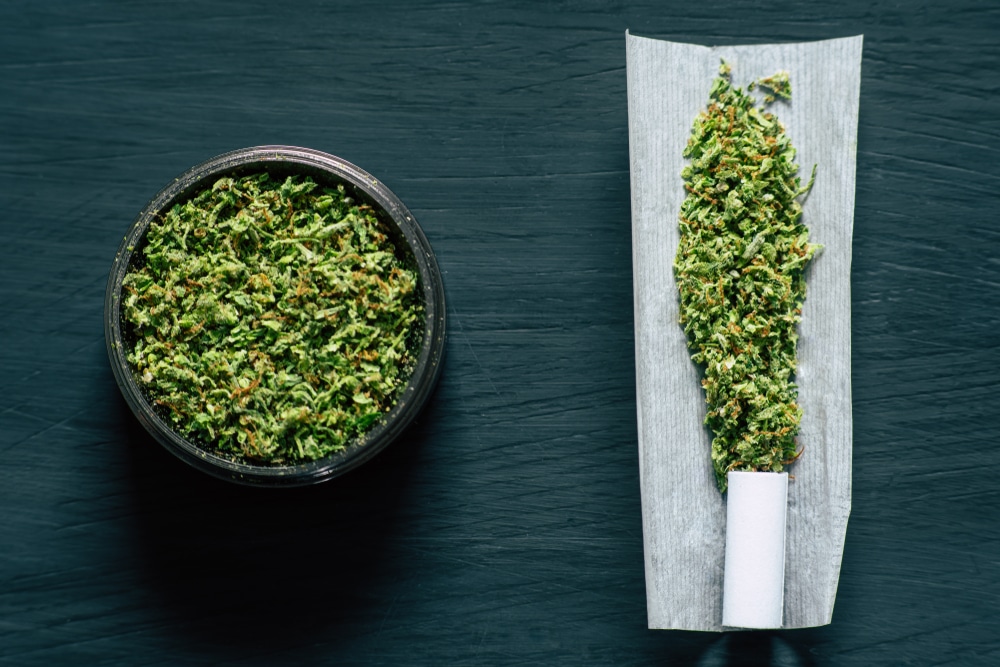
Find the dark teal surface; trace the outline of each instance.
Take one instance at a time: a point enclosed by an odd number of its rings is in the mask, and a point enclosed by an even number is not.
[[[702,3],[622,2],[261,3],[251,2],[5,2],[0,14],[0,665],[791,665],[1000,665],[1000,395],[1000,175],[1000,8],[989,2]],[[625,30],[638,35],[707,44],[798,41],[864,34],[853,268],[854,501],[833,625],[812,630],[724,635],[646,631],[635,416]],[[413,210],[437,253],[448,291],[450,336],[444,373],[432,405],[405,437],[363,469],[316,489],[268,491],[236,488],[186,468],[141,431],[118,392],[105,354],[101,312],[105,283],[118,242],[145,201],[186,168],[227,150],[268,143],[307,146],[342,156],[378,176]]]

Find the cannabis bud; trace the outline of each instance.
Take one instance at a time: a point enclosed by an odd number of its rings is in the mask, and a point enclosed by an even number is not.
[[[315,460],[345,448],[389,411],[410,377],[424,313],[417,270],[398,253],[374,209],[354,199],[344,186],[324,187],[309,178],[294,175],[278,181],[266,172],[239,177],[224,177],[189,200],[176,205],[149,226],[142,252],[123,280],[122,320],[130,327],[128,361],[142,390],[177,432],[199,446],[229,460],[263,465],[289,465]]]
[[[692,360],[703,369],[703,386],[708,407],[705,423],[713,432],[712,459],[719,489],[725,491],[728,471],[780,471],[800,454],[795,441],[802,415],[793,378],[796,366],[797,325],[805,295],[804,267],[821,246],[810,244],[797,198],[810,190],[815,178],[815,166],[808,184],[802,187],[794,161],[795,151],[775,115],[756,106],[754,98],[731,84],[729,66],[724,63],[712,85],[707,109],[696,118],[684,155],[691,163],[681,171],[687,193],[680,212],[680,241],[673,268],[681,299],[680,322],[687,336]],[[765,104],[779,98],[790,99],[791,86],[786,72],[751,83],[768,91]]]

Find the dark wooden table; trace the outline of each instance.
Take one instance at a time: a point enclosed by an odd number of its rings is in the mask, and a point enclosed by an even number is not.
[[[990,2],[756,3],[579,2],[281,3],[5,2],[0,16],[0,665],[330,665],[1000,664],[1000,404],[998,379],[1000,328],[1000,11]],[[813,40],[864,33],[853,273],[854,502],[833,625],[811,630],[721,635],[646,631],[635,417],[625,29],[638,35],[709,44]],[[444,374],[432,405],[404,438],[365,468],[321,487],[267,492],[226,485],[188,468],[153,442],[130,415],[112,378],[102,331],[102,298],[116,246],[135,214],[158,189],[189,166],[227,150],[269,142],[309,146],[353,160],[386,182],[414,211],[437,252],[448,286],[450,330]]]

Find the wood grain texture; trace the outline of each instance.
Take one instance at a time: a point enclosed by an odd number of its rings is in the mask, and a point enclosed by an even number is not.
[[[986,2],[705,3],[619,2],[425,2],[344,3],[27,1],[0,4],[0,629],[0,665],[664,665],[995,664],[999,658],[1000,494],[989,473],[999,465],[998,328],[1000,324],[1000,202],[991,158],[1000,150],[1000,14]],[[635,398],[624,30],[651,37],[704,44],[796,42],[864,34],[852,288],[854,453],[853,506],[832,625],[812,630],[723,635],[646,630]],[[377,175],[412,208],[434,247],[445,275],[451,330],[444,373],[432,405],[408,436],[357,473],[324,487],[270,494],[229,487],[189,471],[138,429],[119,396],[105,356],[100,309],[114,250],[133,216],[159,188],[191,165],[229,149],[267,143],[300,144],[340,155]]]
[[[799,330],[797,381],[803,416],[798,446],[807,453],[790,469],[783,627],[796,628],[826,625],[832,617],[851,501],[852,416],[851,411],[851,317],[850,278],[862,37],[782,45],[705,47],[627,35],[638,432],[643,514],[649,628],[721,631],[726,508],[716,486],[709,455],[712,435],[703,425],[706,411],[699,370],[693,364],[679,320],[680,305],[672,267],[679,239],[678,213],[686,196],[680,174],[687,161],[682,157],[695,116],[703,110],[721,59],[733,67],[733,84],[741,87],[780,70],[792,72],[793,101],[772,106],[796,149],[803,180],[817,164],[816,180],[806,202],[803,221],[810,231],[810,241],[824,247],[807,269],[807,297]]]

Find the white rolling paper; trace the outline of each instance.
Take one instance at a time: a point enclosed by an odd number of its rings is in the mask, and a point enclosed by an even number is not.
[[[707,47],[626,35],[634,290],[637,412],[648,622],[650,628],[722,631],[726,501],[715,485],[710,458],[711,433],[704,427],[705,405],[698,368],[692,363],[678,319],[679,301],[671,267],[679,239],[677,218],[685,193],[680,173],[685,163],[682,154],[696,116],[707,104],[710,87],[723,58],[731,65],[733,84],[740,86],[783,69],[790,73],[793,100],[776,102],[771,109],[785,126],[804,176],[817,164],[816,182],[804,203],[803,223],[810,229],[810,241],[825,246],[806,270],[807,292],[799,334],[797,381],[803,417],[798,441],[804,453],[789,469],[783,621],[784,628],[810,627],[831,623],[851,500],[852,417],[851,412],[851,311],[850,282],[862,37],[852,37],[810,43]]]

